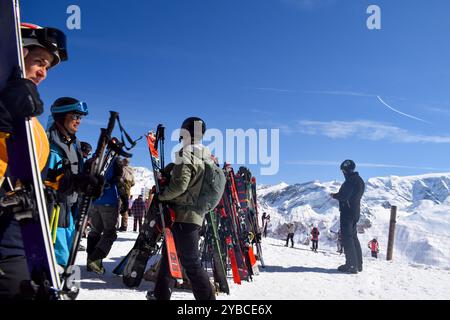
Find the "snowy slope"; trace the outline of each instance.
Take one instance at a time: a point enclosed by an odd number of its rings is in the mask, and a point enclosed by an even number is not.
[[[150,169],[143,167],[132,167],[134,175],[135,181],[135,186],[133,186],[131,190],[131,194],[135,197],[142,194],[146,195],[148,194],[148,190],[152,190],[151,189],[154,184],[154,180],[153,173]]]
[[[363,247],[372,237],[377,237],[381,246],[381,255],[385,254],[387,243],[391,205],[398,205],[397,225],[395,241],[394,256],[397,260],[443,267],[450,267],[450,174],[429,174],[421,176],[373,178],[368,180],[365,194],[362,200],[362,214],[358,229]],[[297,225],[296,242],[307,244],[312,223],[320,228],[322,245],[334,247],[336,242],[336,233],[339,229],[339,218],[338,202],[329,197],[329,193],[338,191],[342,182],[321,182],[315,181],[301,184],[289,185],[283,183],[276,186],[263,186],[258,189],[259,204],[261,212],[265,211],[271,215],[271,221],[269,229],[272,236],[279,238],[286,237],[285,222],[293,222]]]
[[[364,272],[357,275],[339,274],[335,268],[342,263],[344,258],[333,251],[320,251],[314,254],[305,246],[299,246],[295,248],[285,248],[283,241],[268,238],[263,240],[263,248],[264,256],[267,267],[261,270],[260,274],[254,277],[253,282],[245,282],[241,285],[234,284],[229,274],[230,295],[220,294],[216,299],[223,300],[249,300],[256,299],[267,300],[340,299],[448,299],[450,295],[450,271],[438,268],[407,264],[400,262],[388,262],[371,258],[364,259]],[[112,275],[111,271],[132,246],[137,235],[131,232],[119,233],[119,238],[114,244],[111,255],[103,261],[107,271],[105,275],[100,276],[87,272],[84,265],[86,257],[85,252],[80,252],[77,262],[81,267],[82,273],[80,300],[144,300],[146,291],[153,288],[153,283],[143,281],[139,289],[131,290],[124,287],[120,277]],[[176,290],[171,297],[175,300],[194,300],[193,294],[188,291]]]

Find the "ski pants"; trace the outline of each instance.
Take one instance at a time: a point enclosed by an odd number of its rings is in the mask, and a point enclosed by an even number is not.
[[[66,266],[68,262],[71,248],[75,229],[75,227],[72,215],[70,213],[69,218],[69,226],[66,228],[58,227],[56,233],[56,241],[54,245],[55,254],[57,263],[62,266]]]
[[[89,213],[91,229],[88,235],[87,248],[88,258],[93,261],[105,258],[109,253],[115,240],[117,239],[116,224],[119,212],[117,206],[99,205],[93,205]]]
[[[318,248],[318,240],[312,240],[312,248],[313,250],[317,250]]]
[[[200,261],[199,244],[199,232],[201,227],[195,224],[183,223],[174,223],[172,229],[179,259],[185,271],[187,276],[191,282],[193,294],[196,300],[215,300],[214,292],[207,273],[203,268]],[[170,274],[168,259],[165,244],[162,250],[161,264],[154,290],[154,295],[157,300],[170,300],[171,295],[175,284],[175,281]]]
[[[134,216],[133,231],[138,231],[139,229],[139,233],[141,231],[143,218],[142,216],[136,217],[138,216]]]
[[[361,269],[363,264],[362,257],[362,252],[361,248],[360,243],[357,236],[357,223],[359,219],[359,215],[357,218],[350,218],[346,217],[341,214],[340,220],[342,239],[342,243],[344,250],[346,261],[346,265],[355,267]]]
[[[30,278],[26,258],[23,256],[14,256],[0,259],[0,300],[11,299],[22,299],[27,298],[21,295],[21,290],[20,290],[22,281],[28,281]]]
[[[373,258],[377,258],[377,252],[376,251],[372,251],[371,254]]]
[[[294,240],[293,242],[294,234],[295,233],[289,233],[286,240],[286,245],[284,246],[288,246],[289,240],[291,241],[291,245],[293,248],[294,244]]]

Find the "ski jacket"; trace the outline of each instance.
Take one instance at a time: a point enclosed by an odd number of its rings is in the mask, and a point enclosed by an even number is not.
[[[112,206],[119,207],[119,196],[118,185],[123,174],[123,168],[116,159],[105,174],[105,183],[103,193],[101,197],[94,202],[94,205],[101,205]]]
[[[131,208],[131,214],[136,218],[141,218],[145,215],[146,209],[146,203],[142,200],[136,199],[133,203],[133,204]]]
[[[169,184],[158,197],[159,200],[171,204],[176,214],[175,222],[188,223],[196,224],[202,226],[205,212],[198,212],[196,207],[203,181],[205,170],[205,159],[211,159],[211,152],[204,146],[200,144],[195,144],[186,146],[176,153],[176,161],[172,171],[172,175]]]
[[[317,241],[318,241],[320,233],[318,229],[317,228],[313,228],[311,232],[312,238],[312,240]]]
[[[377,252],[378,254],[379,250],[379,245],[377,241],[372,241],[374,240],[370,241],[369,240],[368,247],[371,251],[372,252]]]
[[[60,206],[60,211],[59,216],[58,227],[65,228],[69,227],[70,223],[70,215],[74,215],[73,211],[78,200],[78,195],[73,189],[73,176],[81,172],[83,164],[83,159],[80,144],[75,136],[69,141],[64,137],[54,125],[48,132],[48,136],[50,144],[50,156],[48,160],[47,174],[44,183],[48,188],[55,190],[57,195],[55,204]],[[48,213],[51,215],[51,211]]]
[[[295,232],[295,225],[293,224],[288,224],[287,228],[288,230],[288,234],[296,233]]]
[[[341,214],[341,218],[348,219],[359,219],[360,213],[360,202],[362,197],[365,190],[365,183],[359,175],[357,171],[349,175],[346,175],[345,180],[338,193],[333,195],[333,198],[339,200],[339,207]]]
[[[126,191],[127,196],[129,197],[131,189],[135,184],[133,169],[131,167],[127,166],[123,166],[123,170],[122,183]]]

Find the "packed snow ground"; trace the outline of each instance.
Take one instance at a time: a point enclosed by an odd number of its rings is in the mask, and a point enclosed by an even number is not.
[[[252,282],[244,282],[240,285],[235,285],[229,273],[230,295],[220,294],[217,300],[331,300],[368,300],[381,299],[385,300],[398,299],[404,300],[413,299],[450,299],[450,270],[427,266],[410,264],[394,261],[390,262],[380,259],[364,257],[364,271],[356,275],[340,274],[335,268],[344,262],[344,256],[332,251],[321,251],[319,242],[319,253],[313,253],[308,247],[299,245],[295,248],[285,247],[282,240],[267,238],[263,240],[263,254],[266,265],[265,269],[260,268],[260,274],[254,277]],[[138,289],[130,290],[123,285],[121,278],[112,274],[112,270],[133,245],[137,233],[129,232],[119,233],[109,256],[104,261],[106,273],[100,276],[85,270],[86,252],[80,252],[77,259],[77,263],[81,268],[81,291],[78,300],[145,300],[146,291],[153,288],[153,283],[144,281]],[[191,291],[182,290],[174,290],[172,300],[194,300]],[[82,243],[86,245],[84,238]]]

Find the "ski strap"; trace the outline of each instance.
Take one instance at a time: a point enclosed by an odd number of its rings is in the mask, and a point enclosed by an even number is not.
[[[123,127],[120,121],[119,115],[118,117],[117,115],[117,120],[121,134],[121,139],[124,146],[128,151],[135,147],[138,141],[142,139],[143,137],[144,136],[140,136],[138,139],[134,140],[133,140]],[[127,147],[124,137],[124,136],[130,145],[131,146]]]

